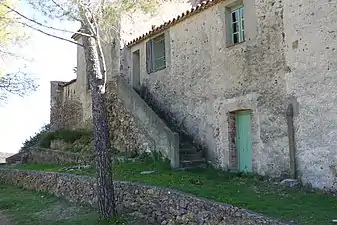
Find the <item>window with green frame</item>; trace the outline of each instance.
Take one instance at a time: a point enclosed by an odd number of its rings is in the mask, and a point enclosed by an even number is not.
[[[165,47],[165,36],[166,35],[162,34],[150,40],[146,43],[146,55],[147,73],[152,73],[163,69],[166,68]]]
[[[240,43],[241,42],[245,40],[244,33],[244,8],[245,7],[241,6],[231,10],[231,22],[230,26],[231,32],[231,38],[232,44]]]

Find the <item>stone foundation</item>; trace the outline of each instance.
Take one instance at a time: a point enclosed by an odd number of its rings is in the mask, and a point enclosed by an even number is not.
[[[127,182],[114,181],[116,195],[118,212],[147,220],[148,224],[155,225],[160,224],[164,225],[209,224],[223,225],[227,224],[236,225],[276,225],[287,224],[276,220],[271,219],[256,213],[235,207],[230,205],[222,204],[202,199],[173,190]],[[95,194],[95,178],[60,173],[16,170],[0,169],[0,182],[6,184],[14,185],[26,188],[50,193],[63,198],[71,202],[87,204],[95,207],[97,200]]]

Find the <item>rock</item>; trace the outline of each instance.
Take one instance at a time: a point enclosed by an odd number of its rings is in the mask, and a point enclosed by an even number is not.
[[[74,166],[62,168],[61,171],[72,171],[76,170],[87,169],[91,168],[91,165],[77,165],[79,166]]]
[[[144,174],[142,175],[146,174],[144,175],[155,173],[155,171],[143,171],[139,174]]]
[[[281,185],[289,187],[293,188],[291,187],[296,187],[300,186],[300,182],[298,180],[294,179],[285,179],[281,181],[280,184]]]

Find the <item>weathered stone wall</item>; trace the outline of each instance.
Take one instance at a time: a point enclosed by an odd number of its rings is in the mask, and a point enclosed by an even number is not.
[[[90,165],[94,163],[94,158],[93,154],[89,154],[66,152],[67,151],[54,150],[39,148],[32,148],[27,154],[25,163],[48,164],[86,164]]]
[[[121,100],[117,94],[117,76],[114,79],[107,83],[107,96],[106,103],[108,114],[109,124],[112,142],[113,146],[118,150],[122,152],[132,153],[135,152],[141,153],[142,152],[152,152],[155,148],[155,144],[153,139],[149,136],[147,132],[143,127],[136,123],[136,118],[128,111],[126,109]]]
[[[67,85],[63,82],[59,82],[51,81],[51,102],[50,117],[51,131],[54,131],[64,129],[70,129],[80,127],[82,122],[83,113],[82,104],[78,96],[76,82],[73,82]]]
[[[137,37],[144,34],[153,28],[151,26],[159,26],[175,17],[180,14],[188,10],[202,2],[202,0],[160,0],[156,2],[160,3],[159,4],[156,9],[154,13],[143,13],[140,9],[136,10],[130,14],[122,16],[120,30],[121,28],[121,36],[120,45],[121,49],[120,56],[120,74],[123,78],[129,82],[131,82],[130,66],[128,62],[132,59],[129,51],[124,48],[127,43]]]
[[[21,152],[14,155],[10,157],[6,158],[6,163],[9,164],[23,163],[44,164],[81,164],[92,165],[94,162],[94,157],[92,154],[74,153],[57,150],[53,150],[41,148],[35,147],[26,152]]]
[[[79,128],[81,127],[82,119],[82,113],[83,111],[81,102],[76,100],[65,100],[65,102],[61,105],[60,105],[56,108],[54,108],[54,112],[57,116],[57,123],[59,125],[55,127],[58,127],[54,130],[72,129]]]
[[[287,127],[285,113],[286,105],[285,66],[283,31],[283,1],[272,0],[264,1],[252,1],[244,0],[245,10],[245,42],[232,46],[226,46],[226,22],[225,9],[228,4],[236,1],[224,1],[209,8],[176,24],[165,31],[166,45],[166,69],[150,74],[146,72],[146,40],[131,47],[131,52],[140,50],[141,73],[140,77],[142,86],[148,90],[161,108],[174,117],[181,129],[194,138],[195,142],[207,150],[207,158],[214,164],[223,168],[230,168],[229,131],[228,116],[230,112],[243,109],[248,109],[252,110],[253,171],[262,174],[280,176],[289,172]],[[129,72],[131,76],[132,65]]]
[[[125,108],[122,102],[117,96],[117,77],[111,77],[107,84],[106,101],[112,143],[114,148],[121,152],[124,152],[132,154],[136,152],[140,153],[145,151],[149,152],[153,151],[155,147],[154,142],[147,134],[144,129],[135,123],[135,119]],[[84,92],[79,92],[80,94],[76,101],[72,98],[66,98],[62,97],[59,102],[52,107],[51,114],[51,119],[54,129],[67,129],[80,128],[91,129],[91,96],[88,90]],[[62,87],[61,86],[62,90],[61,95],[68,97],[62,93],[67,90]],[[80,85],[80,81],[76,81],[72,85]]]
[[[214,202],[181,193],[173,190],[127,182],[114,181],[118,212],[122,214],[128,214],[134,217],[139,217],[147,220],[149,224],[155,225],[162,224],[170,225],[189,224],[212,224],[223,225],[227,224],[238,225],[248,224],[253,225],[277,225],[286,224],[279,221],[268,218],[259,214],[232,206]],[[47,172],[29,171],[0,169],[0,182],[7,184],[14,185],[30,189],[47,192],[62,197],[71,202],[89,204],[96,207],[97,199],[95,195],[95,180],[92,178],[67,174]]]
[[[304,1],[283,0],[284,4],[285,47],[286,61],[289,68],[286,76],[287,90],[288,94],[292,96],[298,110],[295,115],[295,134],[297,149],[297,157],[298,171],[303,183],[309,183],[314,187],[332,189],[337,190],[337,141],[336,137],[337,133],[337,39],[337,2],[334,0]]]
[[[61,150],[68,148],[72,146],[72,144],[68,143],[63,140],[59,139],[54,139],[56,140],[51,140],[50,143],[50,149]]]
[[[120,75],[123,70],[128,68],[127,64],[124,69],[119,62],[124,60],[120,53],[120,47],[137,35],[150,29],[152,25],[159,25],[168,19],[198,3],[198,0],[172,0],[166,1],[159,1],[160,5],[154,15],[137,10],[131,14],[122,17],[120,25],[116,26],[117,30],[120,29],[121,41],[116,39],[114,42],[106,41],[102,43],[107,69],[107,78],[108,82],[107,93],[107,107],[109,114],[110,129],[114,147],[121,152],[150,151],[154,150],[154,141],[146,135],[143,129],[135,124],[135,118],[126,110],[116,94],[116,76]],[[51,123],[55,129],[68,128],[79,128],[92,129],[91,97],[86,72],[85,56],[83,48],[79,46],[77,50],[77,77],[76,81],[69,85],[63,86],[65,82],[58,82],[61,84],[56,86],[59,92],[52,88],[51,99],[53,99],[51,110]],[[80,43],[82,43],[81,37],[75,39]],[[111,35],[116,32],[113,28]]]
[[[22,153],[17,153],[13,155],[9,157],[8,156],[5,160],[7,165],[8,164],[16,164],[16,163],[21,161]]]
[[[117,93],[119,97],[122,101],[124,106],[135,119],[135,123],[140,127],[143,127],[144,133],[148,138],[153,140],[153,150],[161,154],[165,158],[169,160],[172,168],[176,168],[180,167],[179,152],[179,137],[178,133],[172,131],[166,124],[147,104],[138,94],[122,77],[118,77],[117,82]]]

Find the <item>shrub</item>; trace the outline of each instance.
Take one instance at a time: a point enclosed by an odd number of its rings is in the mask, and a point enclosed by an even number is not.
[[[23,146],[21,147],[20,152],[24,152],[29,150],[32,147],[38,146],[39,143],[41,139],[44,135],[46,133],[50,131],[50,124],[47,124],[40,128],[40,129],[35,135],[30,137],[26,140],[23,142]]]
[[[41,139],[40,138],[39,146],[43,148],[50,148],[50,144],[52,140],[62,140],[66,142],[67,143],[74,143],[75,141],[84,137],[90,138],[92,134],[91,133],[91,132],[79,130],[61,130],[59,131],[44,133]]]

